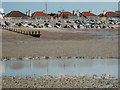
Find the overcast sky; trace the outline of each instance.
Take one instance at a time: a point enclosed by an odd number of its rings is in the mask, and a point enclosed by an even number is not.
[[[120,0],[47,0],[49,2],[119,2]],[[46,0],[0,0],[0,1],[5,2],[45,2]]]

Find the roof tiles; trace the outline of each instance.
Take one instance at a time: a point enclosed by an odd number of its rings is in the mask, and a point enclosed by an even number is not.
[[[35,12],[30,16],[33,17],[51,17],[51,16],[43,12]]]
[[[83,12],[79,15],[82,16],[98,16],[90,12]]]
[[[4,17],[29,17],[23,13],[19,11],[11,11],[11,12],[5,15]]]
[[[119,14],[118,14],[114,12],[106,12],[105,16],[104,14],[101,14],[98,16],[103,17],[119,17]]]

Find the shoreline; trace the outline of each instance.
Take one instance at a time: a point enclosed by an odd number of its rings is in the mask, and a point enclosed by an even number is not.
[[[101,57],[83,57],[85,56],[81,57],[83,56],[77,56],[71,57],[67,56],[69,57],[66,57],[62,56],[64,57],[60,56],[55,57],[47,56],[33,56],[29,57],[2,57],[1,56],[0,61],[20,61],[33,60],[59,60],[68,59],[66,60],[73,59],[85,59],[83,60],[88,59],[94,60],[92,59],[99,59],[101,60],[104,59],[102,60],[107,59],[120,59],[117,57],[107,57],[109,58]]]

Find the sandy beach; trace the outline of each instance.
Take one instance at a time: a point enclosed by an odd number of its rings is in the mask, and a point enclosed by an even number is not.
[[[20,34],[19,34],[15,32],[8,31],[3,29],[2,32],[2,49],[3,49],[2,53],[3,57],[18,57],[37,56],[48,56],[55,57],[59,56],[66,57],[71,57],[78,56],[91,58],[95,57],[98,58],[117,58],[118,56],[118,40],[117,33],[118,35],[118,30],[75,30],[78,32],[74,33],[75,31],[74,29],[70,30],[62,30],[53,28],[37,29],[24,28],[20,28],[20,29],[25,30],[35,30],[39,31],[40,30],[42,35],[41,36],[40,38],[36,38],[31,36]]]
[[[47,88],[56,89],[58,88],[63,89],[68,88],[68,90],[76,89],[80,89],[99,88],[107,90],[112,89],[116,90],[120,87],[119,80],[119,57],[119,39],[120,23],[119,19],[120,11],[116,9],[118,9],[118,2],[111,3],[107,2],[107,3],[103,2],[99,3],[95,2],[94,3],[90,2],[77,2],[73,1],[73,2],[66,1],[50,2],[46,0],[45,2],[37,2],[35,1],[25,2],[21,0],[18,2],[8,2],[7,0],[4,2],[0,1],[2,6],[0,9],[0,45],[1,49],[0,56],[0,62],[1,66],[0,71],[1,71],[0,76],[0,89],[6,90],[7,89],[38,89],[36,88],[45,89],[49,89]]]
[[[55,58],[60,57],[64,58],[69,57],[74,57],[78,58],[79,57],[91,59],[96,58],[108,59],[111,58],[118,58],[118,30],[78,30],[70,29],[72,30],[64,29],[63,30],[52,28],[39,29],[21,28],[17,28],[28,31],[33,31],[33,30],[37,31],[41,31],[41,36],[40,38],[36,38],[31,36],[25,35],[18,33],[9,31],[2,29],[2,53],[3,57],[5,57],[12,58],[8,60],[13,60],[13,58],[17,58],[24,57],[39,57],[40,60],[41,58],[42,57],[51,57],[55,59]],[[55,76],[46,75],[44,76],[37,76],[39,77],[33,76],[35,77],[29,76],[24,77],[14,76],[3,76],[2,83],[2,87],[5,88],[64,88],[68,87],[69,88],[117,88],[118,86],[118,78],[115,78],[110,75],[96,76],[98,75],[87,76],[89,75],[83,76],[70,76],[68,75],[59,77]],[[31,61],[35,59],[31,58]],[[25,58],[22,59],[25,60]]]

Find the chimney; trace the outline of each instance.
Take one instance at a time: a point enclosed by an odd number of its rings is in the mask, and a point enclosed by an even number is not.
[[[75,10],[73,10],[73,14],[75,15]]]
[[[26,12],[27,17],[28,16],[28,12]]]
[[[89,11],[89,13],[92,13],[92,11]]]
[[[0,11],[0,13],[4,13],[4,9],[1,8]]]
[[[79,10],[76,11],[77,15],[78,17],[79,15]]]
[[[28,13],[29,16],[31,16],[31,10],[29,10]]]
[[[103,15],[107,14],[106,13],[105,9],[103,12]]]
[[[64,12],[64,9],[61,11]]]
[[[44,13],[45,13],[45,10],[41,11]]]
[[[61,11],[58,11],[58,15],[62,14],[61,13]]]

